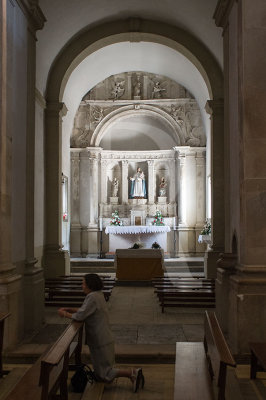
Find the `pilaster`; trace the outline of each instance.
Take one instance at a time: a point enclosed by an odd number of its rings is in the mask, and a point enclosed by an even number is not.
[[[127,204],[128,202],[128,165],[128,161],[126,160],[122,160],[122,204]]]
[[[220,253],[224,251],[225,231],[224,213],[225,209],[224,200],[224,104],[223,99],[217,99],[215,100],[209,100],[206,105],[206,111],[211,115],[211,169],[212,183],[211,204],[212,244],[205,254],[204,264],[206,276],[209,278],[215,278],[216,276],[217,265],[216,264]]]
[[[150,204],[154,204],[155,193],[154,186],[155,179],[154,168],[154,160],[149,160],[147,161],[148,165],[148,203]]]
[[[44,272],[46,277],[53,277],[59,275],[66,274],[70,268],[69,256],[68,252],[62,250],[61,236],[62,222],[61,224],[62,210],[61,172],[62,146],[62,117],[66,115],[67,109],[63,103],[59,102],[51,102],[47,101],[47,107],[45,111],[46,139],[46,225],[46,242],[43,262],[45,270]]]

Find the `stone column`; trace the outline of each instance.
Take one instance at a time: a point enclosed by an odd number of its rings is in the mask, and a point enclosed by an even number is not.
[[[97,227],[98,211],[98,160],[93,153],[90,153],[90,169],[91,173],[90,182],[90,213],[89,226],[93,227]]]
[[[186,200],[185,179],[185,160],[186,162],[185,153],[181,152],[180,151],[178,161],[179,159],[179,208],[178,206],[179,212],[178,214],[179,224],[184,225],[186,225],[186,206],[185,208]]]
[[[201,231],[206,219],[206,150],[197,150],[196,163],[196,228],[195,226],[196,232],[196,246],[198,252],[203,252],[204,250],[203,244],[198,244],[198,237]]]
[[[128,190],[128,161],[126,160],[122,160],[122,204],[127,204],[128,202],[129,195]]]
[[[225,231],[224,212],[225,208],[224,201],[224,104],[223,100],[219,99],[217,100],[209,100],[206,105],[206,110],[211,116],[211,179],[212,183],[211,204],[211,215],[212,217],[211,221],[212,229],[212,244],[205,254],[204,266],[206,277],[211,278],[216,278],[217,261],[221,252],[224,252]]]
[[[195,150],[190,149],[186,154],[185,176],[186,186],[186,222],[189,227],[194,227],[196,224],[196,199],[197,195],[196,188],[196,154]]]
[[[216,25],[223,27],[225,71],[225,109],[227,118],[225,131],[228,148],[229,168],[226,164],[226,190],[227,194],[226,225],[226,252],[230,253],[230,248],[235,249],[236,257],[236,272],[229,277],[229,306],[227,310],[220,308],[222,316],[228,313],[228,340],[233,353],[249,353],[249,341],[260,342],[265,340],[266,321],[264,317],[266,304],[266,230],[265,226],[266,216],[266,173],[265,152],[266,148],[265,133],[266,116],[265,118],[266,86],[265,76],[266,60],[264,48],[266,39],[265,21],[263,21],[266,11],[266,3],[260,0],[256,0],[252,3],[247,1],[226,1],[218,2],[215,14]]]
[[[107,196],[107,160],[101,159],[101,194],[100,192],[101,203],[106,204],[108,203]]]
[[[79,209],[80,213],[79,215],[80,225],[84,227],[88,226],[90,221],[90,213],[92,205],[91,206],[92,200],[90,196],[92,188],[89,186],[92,186],[91,182],[92,178],[91,179],[92,174],[90,158],[89,157],[89,153],[87,149],[85,149],[80,152],[80,160],[79,183]]]
[[[177,200],[175,199],[176,193],[176,183],[177,179],[176,170],[175,159],[173,159],[169,161],[170,166],[169,171],[170,171],[170,175],[168,185],[168,189],[169,197],[168,201],[173,204]]]
[[[80,213],[80,150],[71,149],[71,205],[71,224],[70,243],[70,247],[72,256],[80,256],[81,248],[81,236]]]
[[[62,134],[62,117],[66,114],[67,110],[64,103],[47,101],[47,107],[45,111],[46,135],[46,210],[46,232],[44,258],[44,272],[46,277],[55,277],[59,275],[63,275],[70,272],[70,262],[69,255],[67,251],[62,250],[61,235],[62,203],[61,182]]]
[[[155,184],[154,164],[154,160],[149,160],[147,161],[148,165],[148,204],[154,204],[155,196],[155,187],[154,182]]]
[[[35,209],[34,205],[35,195],[34,191],[35,187],[34,183],[35,179],[35,98],[36,76],[36,31],[44,27],[45,18],[37,4],[39,2],[33,2],[30,6],[29,10],[31,15],[28,19],[28,31],[27,46],[28,50],[27,57],[27,129],[26,166],[26,173],[27,177],[26,184],[26,254],[24,278],[24,324],[27,331],[34,331],[43,325],[44,317],[44,305],[42,293],[44,292],[44,288],[43,269],[34,265],[39,261],[35,258],[34,239],[34,215]],[[33,297],[36,301],[31,301]]]

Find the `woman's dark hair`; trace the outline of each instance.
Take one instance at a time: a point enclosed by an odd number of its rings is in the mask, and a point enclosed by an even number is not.
[[[93,291],[97,291],[102,290],[103,286],[103,284],[101,278],[96,274],[86,274],[84,277],[85,282],[87,287],[91,290]]]

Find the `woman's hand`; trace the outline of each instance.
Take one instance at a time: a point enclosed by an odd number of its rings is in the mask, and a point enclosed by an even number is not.
[[[60,308],[59,310],[58,308],[58,313],[60,317],[65,317],[66,315],[66,308]]]

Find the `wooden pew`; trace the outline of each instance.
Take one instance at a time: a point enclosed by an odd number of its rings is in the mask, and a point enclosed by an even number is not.
[[[215,399],[222,400],[231,400],[231,397],[226,397],[226,386],[228,370],[227,366],[236,367],[235,361],[227,344],[216,317],[214,313],[206,311],[204,325],[204,342],[176,342],[176,349],[175,385],[174,400],[199,400],[197,399],[211,400]]]
[[[254,342],[250,343],[249,342],[249,346],[251,351],[251,362],[250,375],[250,379],[256,379],[256,373],[259,371],[266,371],[266,342],[255,343]]]
[[[64,288],[45,288],[45,304],[51,306],[55,306],[59,307],[63,306],[68,307],[80,307],[84,301],[85,295],[82,290],[78,289]],[[112,293],[112,289],[103,289],[102,291],[104,295],[106,301],[108,301]]]
[[[3,369],[3,364],[2,357],[3,345],[4,333],[4,329],[5,319],[10,316],[10,313],[0,313],[0,378],[7,373]]]
[[[212,290],[204,289],[200,289],[196,290],[192,289],[161,289],[163,290],[158,290],[157,294],[160,302],[161,309],[163,314],[165,307],[181,307],[204,308],[215,308],[215,294]]]
[[[72,354],[75,355],[75,364],[80,366],[81,362],[82,334],[83,330],[83,323],[73,321],[65,330],[58,340],[54,343],[50,349],[46,351],[26,373],[8,395],[4,400],[46,400],[54,398],[56,394],[59,389],[59,395],[56,396],[59,399],[64,400],[68,400],[68,389],[67,384],[69,364],[69,360]]]

